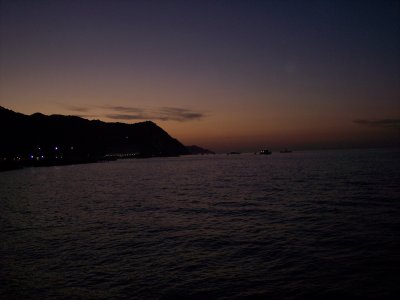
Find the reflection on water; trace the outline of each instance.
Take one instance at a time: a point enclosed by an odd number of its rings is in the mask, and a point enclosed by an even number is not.
[[[255,298],[264,299],[355,298],[386,298],[399,292],[400,238],[400,187],[400,153],[396,150],[353,150],[347,151],[299,152],[266,156],[245,154],[233,156],[220,155],[121,161],[93,164],[43,168],[33,168],[0,173],[0,239],[0,295],[17,299],[167,299],[187,298],[238,299]]]

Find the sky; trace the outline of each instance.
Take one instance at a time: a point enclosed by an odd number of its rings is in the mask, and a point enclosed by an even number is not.
[[[400,144],[400,1],[308,1],[221,1],[178,1],[70,0],[44,1],[0,0],[0,106],[27,114],[36,113],[74,115],[111,122],[134,123],[150,119],[186,145],[196,144],[217,151],[255,151],[265,148],[277,149],[287,147],[295,149],[392,146]]]

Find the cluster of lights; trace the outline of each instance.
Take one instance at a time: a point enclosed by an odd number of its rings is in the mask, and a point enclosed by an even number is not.
[[[125,157],[129,157],[136,156],[140,154],[139,152],[134,152],[136,153],[120,153],[110,154],[106,154],[105,157],[118,157],[122,158]]]
[[[33,159],[37,160],[37,161],[45,158],[45,156],[43,155],[37,156],[31,155],[29,156],[32,161]]]
[[[27,157],[21,156],[8,157],[4,157],[0,158],[1,160],[5,161],[10,160],[15,161],[32,160],[37,160],[35,161],[43,160],[47,157],[42,153],[42,147],[38,146],[37,147],[37,152],[36,156],[34,153],[29,154]],[[63,159],[63,155],[61,155],[60,150],[61,150],[60,146],[54,146],[53,150],[59,154],[55,155],[55,159]],[[75,149],[75,147],[74,146],[70,146],[69,148],[71,151]]]

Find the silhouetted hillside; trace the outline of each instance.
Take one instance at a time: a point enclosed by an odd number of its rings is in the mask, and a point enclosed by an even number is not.
[[[188,153],[185,147],[177,140],[170,136],[153,122],[149,121],[134,124],[108,123],[96,120],[92,121],[73,116],[53,115],[48,116],[38,113],[29,116],[0,107],[0,124],[1,128],[0,141],[0,158],[39,161],[46,161],[53,164],[56,160],[61,161],[97,160],[107,154],[133,154],[139,157],[162,156],[174,156]]]

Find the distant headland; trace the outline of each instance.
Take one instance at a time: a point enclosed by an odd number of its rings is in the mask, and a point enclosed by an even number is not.
[[[18,113],[0,106],[0,124],[2,131],[0,138],[0,170],[14,169],[25,166],[45,166],[84,163],[123,158],[139,158],[186,155],[191,154],[208,154],[214,152],[195,146],[185,146],[180,142],[154,123],[149,121],[132,124],[116,123],[108,123],[97,120],[88,120],[80,117],[59,115],[46,115],[39,113],[28,115]]]

